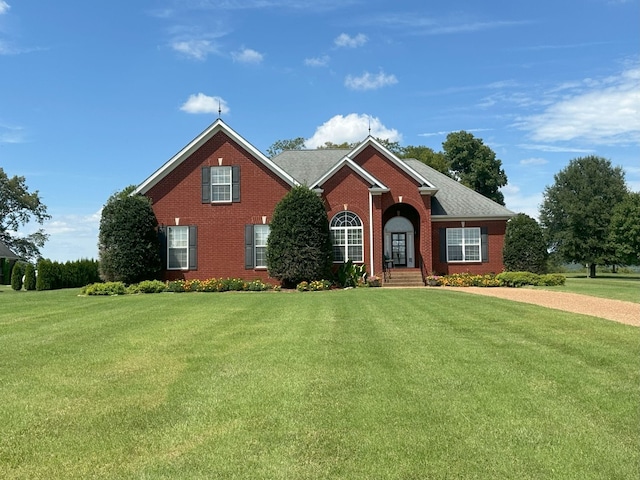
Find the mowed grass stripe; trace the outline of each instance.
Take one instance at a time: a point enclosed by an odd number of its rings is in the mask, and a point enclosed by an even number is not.
[[[638,468],[639,375],[636,363],[640,348],[637,329],[592,318],[437,289],[421,290],[362,289],[311,293],[167,294],[109,298],[83,298],[70,291],[49,295],[2,293],[5,310],[0,316],[0,434],[0,475],[9,478],[380,478],[629,478]],[[24,305],[39,309],[25,316]]]

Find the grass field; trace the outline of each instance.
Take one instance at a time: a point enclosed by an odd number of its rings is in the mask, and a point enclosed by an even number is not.
[[[596,278],[588,278],[588,276],[583,274],[578,274],[568,275],[565,286],[557,287],[537,287],[551,290],[578,293],[599,297],[640,303],[640,274],[604,274],[598,273]]]
[[[99,298],[77,296],[78,291],[26,292],[0,291],[0,478],[86,478],[373,479],[507,478],[636,479],[640,470],[640,330],[613,322],[523,304],[436,289],[363,289],[341,291],[292,293],[163,294]]]

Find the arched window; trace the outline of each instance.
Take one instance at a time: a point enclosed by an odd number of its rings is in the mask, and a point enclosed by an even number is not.
[[[333,245],[333,261],[340,263],[350,260],[354,262],[363,262],[363,234],[362,223],[359,216],[349,211],[342,211],[335,215],[331,221],[330,227]]]

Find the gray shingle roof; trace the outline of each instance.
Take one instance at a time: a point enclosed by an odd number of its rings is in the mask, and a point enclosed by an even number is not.
[[[15,259],[19,259],[19,257],[12,252],[3,242],[0,242],[0,258]]]
[[[300,183],[308,186],[312,185],[319,179],[351,151],[343,149],[319,149],[317,150],[287,150],[272,158],[273,162],[292,176]]]
[[[419,161],[414,159],[402,160],[412,169],[433,185],[438,191],[432,199],[432,216],[439,216],[455,218],[508,218],[516,214],[502,206]],[[318,150],[294,150],[284,151],[272,159],[273,162],[302,184],[311,186],[335,165],[351,152],[351,150],[337,149],[320,149]],[[383,182],[387,182],[385,178],[379,178]]]
[[[474,217],[484,218],[491,217],[507,218],[516,214],[512,211],[480,194],[419,161],[414,159],[403,160],[433,184],[438,190],[432,201],[432,216],[444,216],[465,218]]]

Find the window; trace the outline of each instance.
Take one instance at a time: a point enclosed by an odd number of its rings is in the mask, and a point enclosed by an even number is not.
[[[240,165],[235,165],[231,166],[202,166],[202,204],[220,203],[240,202]]]
[[[341,263],[351,259],[354,262],[363,262],[363,234],[362,223],[359,217],[353,213],[346,210],[335,215],[331,221],[330,226],[333,248],[333,261]]]
[[[450,228],[446,229],[446,249],[448,262],[481,262],[481,230],[478,226],[472,228]]]
[[[254,268],[267,268],[267,240],[269,235],[270,229],[268,225],[254,225]]]
[[[189,226],[172,226],[168,227],[167,249],[168,253],[167,266],[169,270],[185,270],[189,268]]]
[[[211,202],[230,202],[231,200],[232,176],[231,167],[223,166],[218,167],[211,167]]]

